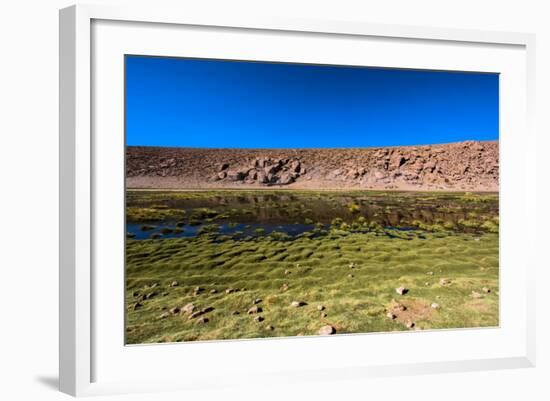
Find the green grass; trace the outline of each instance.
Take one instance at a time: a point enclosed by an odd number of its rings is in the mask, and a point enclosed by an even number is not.
[[[128,206],[126,209],[126,214],[128,222],[136,222],[159,221],[167,219],[180,219],[185,215],[185,211],[178,209],[158,208],[150,207],[146,207]]]
[[[389,238],[383,231],[355,232],[333,230],[330,234],[314,238],[303,237],[292,239],[285,235],[272,234],[247,240],[219,239],[212,232],[193,238],[145,240],[127,239],[126,299],[127,307],[127,324],[126,339],[128,344],[284,336],[315,335],[322,325],[332,324],[339,333],[354,333],[407,330],[406,320],[411,320],[421,329],[498,326],[498,235],[490,232],[480,235],[464,233],[415,231],[401,233],[397,238]],[[204,315],[210,320],[204,324],[179,314],[160,319],[162,314],[174,307],[181,307],[191,302],[199,309],[209,307],[215,308]],[[393,298],[407,307],[407,311],[393,321],[386,316]],[[257,297],[261,299],[263,321],[259,323],[246,313]],[[395,287],[406,286],[410,290],[404,297],[396,294]],[[308,304],[298,308],[290,307],[291,301],[302,301]],[[327,316],[323,318],[317,307],[324,304]],[[439,285],[440,278],[450,279],[450,285]],[[490,231],[498,227],[498,220],[492,219]],[[480,293],[482,298],[472,298],[472,291]],[[194,290],[197,286],[205,289],[195,295]],[[430,307],[433,302],[441,306],[437,310]],[[226,295],[227,288],[239,289]],[[180,284],[175,287],[169,286],[174,280]],[[143,299],[145,295],[152,293],[157,295]],[[489,288],[489,293],[482,292],[484,287]],[[283,292],[284,283],[289,288]]]

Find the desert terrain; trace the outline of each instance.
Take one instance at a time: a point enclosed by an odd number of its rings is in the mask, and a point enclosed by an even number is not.
[[[499,162],[498,141],[467,141],[440,145],[407,146],[375,148],[299,149],[231,149],[181,148],[128,146],[126,154],[127,188],[176,189],[206,189],[210,188],[243,189],[276,188],[299,189],[431,190],[486,192],[499,191]]]

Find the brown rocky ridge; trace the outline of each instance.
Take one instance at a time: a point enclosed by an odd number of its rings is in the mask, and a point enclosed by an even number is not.
[[[499,162],[498,141],[467,141],[451,144],[373,148],[299,149],[228,149],[152,147],[128,146],[126,150],[126,175],[128,188],[205,189],[212,188],[282,188],[305,189],[378,189],[476,191],[499,191]]]

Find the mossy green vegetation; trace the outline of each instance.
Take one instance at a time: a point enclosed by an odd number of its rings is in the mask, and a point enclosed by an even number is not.
[[[129,206],[160,211],[184,211],[159,219],[132,220],[138,225],[151,221],[172,231],[145,231],[152,239],[136,239],[129,235],[126,241],[126,340],[128,344],[308,335],[316,335],[320,327],[331,324],[338,334],[410,330],[410,322],[414,323],[413,329],[430,329],[498,326],[499,322],[498,196],[491,194],[464,194],[288,191],[270,194],[265,191],[230,191],[174,192],[128,191]],[[307,223],[307,230],[294,235],[277,221]],[[193,317],[180,310],[191,302],[197,311],[208,310],[199,316]],[[192,227],[196,232],[194,236],[169,238],[180,230],[186,235]],[[276,226],[275,230],[269,231],[255,224],[260,221]],[[229,233],[222,232],[222,225],[245,229]],[[262,312],[247,314],[257,299]],[[389,318],[396,303],[405,308]],[[398,286],[409,290],[404,296],[396,293]],[[291,307],[293,301],[305,302],[301,307]],[[349,211],[350,205],[358,205],[359,211]],[[261,322],[254,320],[257,315],[264,317]]]

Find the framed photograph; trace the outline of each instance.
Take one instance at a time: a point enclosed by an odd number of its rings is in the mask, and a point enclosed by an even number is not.
[[[251,380],[265,383],[319,380],[534,366],[535,361],[533,255],[528,235],[536,218],[532,115],[534,36],[525,34],[377,25],[360,22],[319,21],[192,14],[144,9],[115,9],[102,6],[74,6],[60,11],[60,256],[60,387],[65,393],[82,395],[244,385]]]

